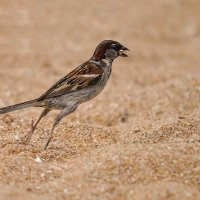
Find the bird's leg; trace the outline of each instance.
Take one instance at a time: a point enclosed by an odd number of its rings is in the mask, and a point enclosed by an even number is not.
[[[54,120],[54,121],[50,134],[47,139],[44,145],[43,149],[45,150],[50,142],[52,138],[53,133],[56,126],[58,125],[62,118],[63,118],[73,112],[77,109],[77,105],[75,105],[71,107],[67,107],[60,112]]]
[[[31,130],[30,131],[23,139],[23,143],[28,144],[29,143],[34,132],[41,119],[47,115],[50,111],[50,109],[44,109],[38,119],[34,125],[34,121],[32,120],[31,126]]]

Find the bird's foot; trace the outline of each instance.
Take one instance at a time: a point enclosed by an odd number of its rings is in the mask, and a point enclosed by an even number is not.
[[[48,136],[44,144],[43,149],[43,150],[47,150],[46,149],[50,142],[52,138],[52,134]]]
[[[29,132],[22,138],[21,143],[27,145],[31,142],[30,141],[35,129],[34,128],[34,121],[32,120],[31,124],[31,128],[30,132]]]

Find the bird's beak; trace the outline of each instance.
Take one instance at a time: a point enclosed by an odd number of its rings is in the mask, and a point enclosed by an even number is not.
[[[129,49],[123,46],[119,51],[119,56],[124,57],[128,57],[128,55],[124,52],[127,51],[131,51]]]

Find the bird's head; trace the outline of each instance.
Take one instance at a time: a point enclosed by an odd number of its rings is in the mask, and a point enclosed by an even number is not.
[[[104,40],[97,46],[94,53],[92,57],[92,59],[97,60],[105,59],[109,59],[113,60],[119,56],[124,57],[128,57],[128,56],[125,52],[125,51],[129,51],[129,49],[119,43],[119,42],[111,40]]]

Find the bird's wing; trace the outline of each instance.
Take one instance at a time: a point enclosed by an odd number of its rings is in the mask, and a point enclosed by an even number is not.
[[[75,69],[67,75],[61,79],[56,83],[41,96],[36,100],[41,100],[45,99],[59,96],[73,92],[79,90],[89,87],[98,83],[101,78],[104,71],[99,65],[96,65],[96,64],[89,61],[87,61]]]

